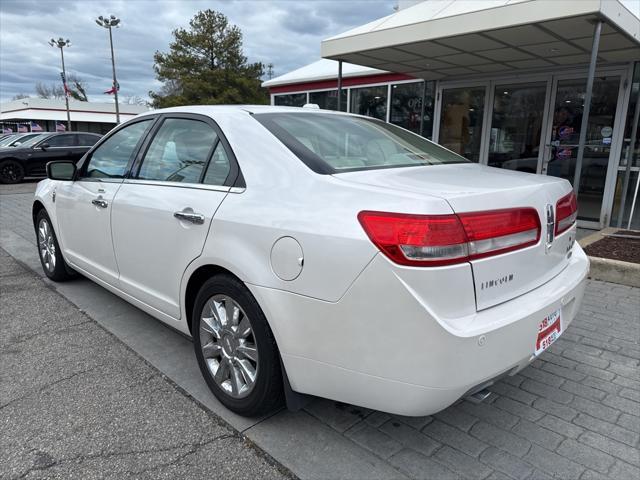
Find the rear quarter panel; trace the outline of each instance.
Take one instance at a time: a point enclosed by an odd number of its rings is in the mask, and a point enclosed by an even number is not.
[[[314,173],[254,119],[230,115],[216,119],[225,133],[234,151],[246,182],[246,189],[241,193],[229,194],[216,213],[201,257],[189,266],[187,276],[201,265],[214,264],[228,269],[246,283],[283,290],[331,302],[338,301],[359,274],[378,252],[364,232],[357,219],[358,212],[365,209],[403,212],[444,214],[452,211],[445,201],[418,193],[396,192],[371,186],[348,184],[333,177]],[[273,271],[270,259],[272,248],[277,239],[286,236],[294,237],[302,247],[304,258],[302,272],[292,281],[281,280]]]

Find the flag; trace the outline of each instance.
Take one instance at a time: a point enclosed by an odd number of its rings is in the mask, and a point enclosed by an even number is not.
[[[66,131],[66,126],[62,123],[57,122],[56,125],[56,131],[58,132],[62,132]]]
[[[63,72],[61,72],[60,75],[63,83],[63,87],[65,95],[66,96],[68,97],[71,96],[71,92],[67,85],[66,80],[66,78]]]
[[[119,83],[117,83],[113,85],[112,86],[109,90],[102,92],[105,94],[110,94],[108,95],[115,94],[117,90],[118,92],[119,90]]]
[[[31,131],[34,132],[43,132],[43,130],[41,126],[37,123],[35,122],[31,122]]]
[[[17,132],[20,133],[28,133],[29,131],[27,126],[25,125],[18,125]]]

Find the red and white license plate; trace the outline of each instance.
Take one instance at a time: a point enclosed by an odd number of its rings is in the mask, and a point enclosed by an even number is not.
[[[558,309],[550,314],[539,323],[534,355],[538,356],[552,344],[562,333],[561,314],[561,309]]]

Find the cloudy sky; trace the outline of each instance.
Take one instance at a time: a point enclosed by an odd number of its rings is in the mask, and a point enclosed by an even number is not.
[[[0,101],[6,101],[18,94],[34,95],[35,82],[50,84],[60,80],[60,52],[46,43],[50,38],[62,36],[71,40],[72,46],[64,51],[67,71],[75,73],[88,83],[90,100],[94,101],[107,100],[108,96],[101,93],[111,85],[111,69],[107,31],[93,23],[96,16],[114,14],[122,19],[121,28],[114,30],[117,69],[121,95],[147,97],[148,90],[157,90],[160,85],[153,73],[153,55],[156,50],[167,51],[173,29],[187,26],[190,18],[199,10],[210,8],[220,11],[243,30],[244,50],[250,61],[273,63],[276,76],[319,59],[320,40],[391,13],[397,0],[141,0],[1,0],[0,5]]]

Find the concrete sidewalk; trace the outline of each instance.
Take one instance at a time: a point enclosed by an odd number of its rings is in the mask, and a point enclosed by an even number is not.
[[[583,307],[576,320],[559,341],[528,369],[495,385],[492,397],[480,406],[463,401],[432,417],[404,418],[319,399],[297,414],[283,411],[267,418],[249,419],[236,416],[220,405],[208,390],[198,371],[190,341],[89,281],[80,279],[52,286],[210,410],[224,419],[301,478],[334,479],[444,478],[541,480],[553,477],[568,479],[614,478],[622,480],[640,478],[640,373],[640,290],[601,282],[589,282]],[[40,271],[29,214],[32,194],[2,191],[0,186],[0,245],[35,271]]]
[[[0,249],[0,384],[0,478],[202,478],[206,477],[247,479],[264,478],[292,478],[291,474],[267,457],[237,432],[183,393],[159,372],[29,271]]]

